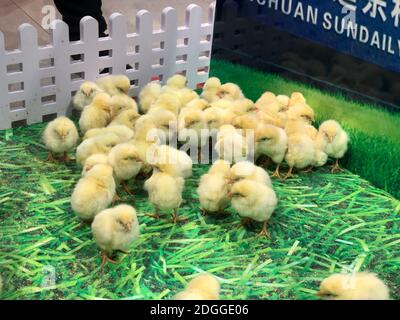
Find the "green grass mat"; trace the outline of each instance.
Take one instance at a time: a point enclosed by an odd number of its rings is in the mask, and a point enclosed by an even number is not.
[[[172,298],[196,273],[205,271],[214,273],[222,282],[222,299],[314,299],[319,282],[331,273],[346,270],[370,270],[376,272],[389,285],[393,298],[400,299],[400,203],[387,193],[376,188],[366,181],[349,172],[333,175],[324,170],[309,174],[303,174],[285,183],[273,182],[279,198],[279,205],[270,223],[271,240],[256,237],[259,226],[253,230],[238,228],[239,218],[234,214],[223,218],[204,217],[200,214],[196,191],[199,176],[208,169],[203,166],[195,167],[194,176],[187,181],[181,214],[188,219],[187,223],[176,226],[165,220],[157,221],[143,215],[152,209],[142,188],[143,180],[132,185],[137,193],[133,196],[123,195],[124,200],[138,209],[142,236],[130,249],[130,255],[118,254],[120,264],[107,266],[101,271],[99,251],[92,239],[90,228],[82,226],[71,210],[69,202],[72,190],[79,177],[79,170],[73,163],[67,166],[45,163],[47,154],[40,142],[40,135],[43,124],[0,132],[0,271],[5,283],[2,299],[151,299]],[[53,287],[42,287],[47,271],[52,268],[56,273],[56,281]]]
[[[290,94],[295,91],[299,91],[303,93],[316,113],[317,123],[329,119],[337,119],[349,133],[352,143],[344,163],[349,170],[361,176],[380,188],[389,192],[400,200],[400,113],[395,114],[377,107],[351,101],[340,95],[329,94],[308,85],[288,80],[272,74],[264,73],[245,67],[218,60],[212,60],[211,71],[213,76],[220,77],[223,82],[234,82],[240,85],[247,97],[256,100],[266,91],[271,91],[278,94]]]

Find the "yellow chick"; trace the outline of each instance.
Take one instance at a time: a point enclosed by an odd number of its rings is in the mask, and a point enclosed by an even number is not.
[[[229,206],[230,200],[228,196],[229,188],[228,180],[230,171],[230,163],[226,161],[222,160],[217,160],[211,167],[207,174],[203,175],[200,180],[199,187],[197,188],[197,192],[203,213],[220,213]]]
[[[255,135],[255,157],[256,159],[262,155],[269,157],[277,166],[275,171],[272,176],[280,178],[280,167],[285,157],[288,147],[288,138],[286,132],[282,129],[275,126],[269,125],[265,125],[257,128]]]
[[[124,190],[129,194],[131,194],[131,192],[126,184],[126,181],[134,178],[138,175],[142,168],[142,161],[139,152],[135,146],[131,143],[124,143],[118,145],[111,149],[108,155],[108,163],[113,167],[114,171],[114,177],[117,185],[121,183]]]
[[[315,157],[316,151],[314,142],[307,134],[301,133],[296,133],[298,134],[293,134],[288,137],[288,149],[287,153],[285,157],[286,162],[290,167],[288,172],[284,179],[285,180],[293,176],[293,168],[304,169],[311,166],[315,165]]]
[[[104,154],[94,154],[89,157],[86,160],[84,164],[81,176],[84,177],[95,165],[102,164],[108,164],[108,156]]]
[[[333,120],[329,120],[324,122],[320,125],[318,134],[321,140],[325,142],[324,152],[330,157],[335,159],[335,163],[332,169],[332,173],[336,172],[341,170],[339,164],[339,159],[343,158],[348,148],[349,138],[347,134],[340,125],[339,123]]]
[[[199,160],[201,157],[201,149],[208,141],[208,132],[204,112],[198,109],[192,108],[184,108],[180,113],[178,120],[178,140],[181,142],[186,143],[192,148],[197,148],[198,150]]]
[[[292,134],[297,133],[304,128],[301,126],[308,125],[312,125],[314,118],[314,112],[312,108],[307,105],[303,104],[296,104],[289,109],[287,113],[288,119],[285,128],[285,130],[288,136]]]
[[[217,102],[220,98],[219,94],[221,90],[222,85],[220,80],[219,79],[215,77],[211,77],[205,82],[201,96],[202,99],[204,99],[210,103]]]
[[[275,192],[269,187],[264,184],[251,180],[241,180],[233,185],[230,192],[232,206],[242,218],[242,224],[245,221],[252,220],[263,223],[262,230],[259,235],[263,235],[269,238],[270,236],[267,228],[267,224],[272,215],[275,210],[278,201]]]
[[[262,168],[256,165],[249,161],[240,161],[233,166],[230,170],[229,175],[229,180],[231,184],[235,183],[242,180],[249,180],[258,182],[272,188],[272,183],[268,173]]]
[[[249,152],[248,143],[247,139],[236,131],[236,128],[231,125],[224,125],[220,127],[217,137],[216,143],[214,148],[217,153],[219,158],[230,162],[231,163],[236,163],[243,160],[247,158]]]
[[[258,109],[269,108],[267,107],[271,104],[274,104],[276,101],[276,96],[274,93],[267,91],[268,92],[264,92],[263,94],[255,103]]]
[[[107,126],[111,120],[113,112],[111,104],[111,98],[108,94],[104,93],[98,93],[94,98],[91,104],[84,108],[79,121],[79,125],[81,130],[84,134],[89,130],[93,128],[102,128]]]
[[[180,99],[176,95],[169,93],[162,93],[158,98],[155,103],[151,105],[150,110],[153,108],[162,108],[171,112],[176,116],[178,115],[182,105]]]
[[[222,99],[233,100],[240,100],[245,98],[243,93],[239,86],[233,83],[226,83],[224,84],[223,84],[218,92],[218,96]]]
[[[354,274],[334,274],[323,280],[320,286],[319,292],[317,294],[318,296],[334,300],[390,300],[389,290],[383,281],[378,278],[376,274],[367,272],[359,272]]]
[[[204,111],[204,115],[207,126],[210,132],[212,130],[217,130],[222,126],[231,124],[236,115],[232,110],[219,108],[217,107],[210,107]]]
[[[44,130],[42,138],[46,147],[49,151],[49,155],[48,160],[52,161],[55,159],[54,154],[63,154],[63,160],[65,163],[69,161],[68,156],[68,152],[74,148],[77,144],[79,137],[77,129],[75,125],[71,120],[66,117],[59,117],[49,123]]]
[[[165,142],[167,141],[175,135],[177,130],[177,118],[176,114],[166,109],[159,107],[152,107],[149,111],[147,115],[151,118],[157,129],[161,130]]]
[[[138,113],[138,109],[136,101],[127,95],[123,94],[118,94],[113,96],[112,95],[111,103],[113,111],[113,117],[115,117],[122,113],[124,111],[128,110],[132,110]]]
[[[134,135],[134,131],[126,126],[124,125],[112,125],[114,126],[109,126],[105,128],[96,128],[88,130],[85,134],[83,138],[83,141],[96,136],[102,135],[106,133],[113,133],[117,135],[120,139],[120,142],[126,142],[132,139]]]
[[[136,121],[140,118],[140,116],[136,111],[131,109],[132,110],[127,110],[123,111],[115,117],[109,125],[109,127],[110,127],[118,125],[123,125],[132,130],[134,130]]]
[[[121,94],[125,94],[127,95],[131,86],[129,78],[123,75],[110,75],[97,80],[96,84],[103,90],[112,96],[115,95]]]
[[[157,166],[161,171],[166,172],[174,176],[185,178],[188,178],[192,176],[192,170],[193,162],[191,158],[184,152],[167,145],[160,145],[155,148],[154,154],[154,158],[151,162]]]
[[[194,91],[186,87],[188,82],[186,77],[182,75],[178,74],[168,79],[166,85],[162,88],[162,92],[165,93],[171,94],[175,96],[179,99],[181,107],[186,105],[190,101],[199,97],[197,93]]]
[[[84,177],[80,179],[73,192],[71,199],[71,206],[76,215],[81,219],[85,221],[91,220],[101,211],[107,208],[114,199],[116,186],[113,176],[113,168],[108,165],[99,164],[93,167]]]
[[[117,263],[110,257],[114,251],[119,251],[127,253],[126,251],[133,242],[139,238],[140,234],[139,223],[136,211],[133,207],[123,204],[110,209],[106,209],[97,214],[91,226],[93,236],[98,246],[101,250],[102,262],[102,267],[106,262]]]
[[[93,82],[87,81],[85,81],[80,87],[79,89],[74,96],[72,101],[73,107],[77,110],[82,111],[86,106],[91,104],[93,99],[98,93],[102,92],[104,91]]]
[[[182,202],[182,194],[184,186],[184,178],[177,176],[175,176],[168,172],[159,171],[167,169],[164,167],[159,167],[158,164],[153,164],[154,168],[152,176],[145,182],[144,187],[149,196],[149,201],[154,205],[154,217],[160,218],[159,211],[173,210],[173,222],[176,223],[179,221],[178,210]]]
[[[276,100],[278,103],[280,107],[280,110],[282,110],[286,112],[288,110],[290,101],[290,97],[289,97],[285,95],[278,95],[276,98]]]
[[[186,287],[184,291],[178,293],[174,298],[176,300],[220,300],[220,283],[215,277],[210,274],[200,274],[190,281]]]
[[[187,83],[188,82],[186,77],[180,74],[176,74],[168,79],[165,87],[176,89],[182,89],[186,87]]]
[[[147,113],[150,108],[156,101],[161,94],[162,92],[162,87],[158,82],[154,81],[149,83],[140,91],[139,96],[140,111],[143,113]]]
[[[231,110],[238,116],[244,115],[245,114],[249,114],[256,113],[258,109],[257,108],[253,101],[249,99],[238,99],[240,100],[235,100],[232,105]]]
[[[306,100],[302,93],[298,92],[293,92],[291,96],[289,101],[288,106],[290,108],[295,105],[298,104],[306,104]]]
[[[206,110],[206,109],[211,107],[210,103],[207,100],[198,98],[194,99],[185,105],[184,109],[196,109],[202,111]]]
[[[259,124],[259,122],[257,118],[254,114],[243,114],[245,115],[238,116],[234,118],[231,124],[244,136],[246,136],[249,134],[253,134],[254,136],[254,133]]]
[[[88,139],[84,141],[78,146],[76,154],[76,158],[77,164],[83,166],[87,158],[94,154],[98,154],[99,153],[104,154],[108,154],[108,152],[120,142],[120,138],[116,134],[112,133],[107,133]]]

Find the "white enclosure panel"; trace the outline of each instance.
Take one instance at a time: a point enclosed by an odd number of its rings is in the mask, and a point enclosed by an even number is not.
[[[84,17],[80,23],[81,41],[69,42],[68,26],[60,20],[54,21],[51,30],[49,45],[38,47],[37,29],[28,24],[24,24],[19,27],[19,47],[11,51],[5,51],[4,36],[0,31],[0,130],[11,128],[14,122],[19,121],[29,124],[42,122],[44,117],[50,115],[69,115],[71,111],[71,97],[85,80],[93,81],[106,75],[100,73],[107,68],[111,74],[126,74],[131,81],[130,95],[137,96],[141,88],[149,82],[156,79],[162,82],[178,72],[187,75],[189,86],[194,89],[205,82],[208,76],[211,52],[215,10],[215,2],[209,8],[207,23],[203,21],[204,14],[198,5],[189,5],[186,10],[186,20],[183,26],[178,26],[178,13],[174,8],[168,7],[163,10],[161,20],[161,29],[153,30],[153,16],[151,12],[144,10],[138,12],[136,18],[136,33],[128,33],[127,18],[119,13],[112,14],[109,21],[110,36],[98,39],[98,22],[92,17]]]

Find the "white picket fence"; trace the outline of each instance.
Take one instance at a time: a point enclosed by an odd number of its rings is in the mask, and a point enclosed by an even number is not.
[[[38,46],[37,30],[31,24],[24,24],[19,27],[20,44],[17,50],[5,51],[4,36],[0,31],[0,130],[11,128],[14,122],[25,122],[31,124],[42,122],[46,116],[69,115],[71,111],[70,100],[84,80],[95,80],[106,75],[99,72],[105,68],[109,68],[111,74],[124,74],[128,76],[132,84],[130,95],[137,96],[141,88],[156,77],[162,81],[177,73],[185,74],[188,79],[188,85],[193,89],[207,80],[209,72],[215,12],[215,2],[209,7],[208,22],[203,22],[201,7],[192,4],[187,7],[185,25],[178,27],[178,13],[174,8],[168,7],[163,10],[160,30],[153,30],[153,16],[149,11],[143,10],[138,12],[136,18],[136,33],[127,33],[127,18],[117,12],[111,15],[109,23],[109,36],[105,38],[98,38],[98,23],[93,17],[84,17],[81,22],[81,41],[69,42],[68,27],[63,21],[55,20],[52,26],[50,36],[50,45]],[[99,51],[109,50],[109,56],[99,57]],[[80,55],[80,60],[72,59],[73,55]]]

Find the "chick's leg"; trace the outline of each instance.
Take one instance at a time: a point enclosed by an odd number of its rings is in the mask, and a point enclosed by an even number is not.
[[[263,226],[261,232],[260,231],[259,236],[264,236],[269,239],[270,239],[270,234],[267,229],[267,221],[263,223]]]
[[[280,170],[280,165],[282,164],[277,164],[277,166],[273,174],[272,173],[272,177],[276,177],[280,179],[281,179]]]
[[[158,220],[161,219],[161,216],[160,216],[158,207],[154,207],[154,214],[150,214],[150,213],[145,214],[145,215]]]
[[[119,263],[112,259],[111,259],[106,252],[102,250],[101,253],[101,254],[102,259],[101,268],[107,263],[117,264]]]
[[[116,193],[115,194],[113,198],[112,203],[113,205],[117,202],[122,200],[120,196]]]
[[[309,173],[313,171],[313,166],[310,166],[306,169],[302,171],[305,173]]]
[[[127,193],[130,195],[133,195],[133,193],[129,188],[126,182],[127,181],[123,181],[121,184],[122,189]]]
[[[64,152],[63,157],[63,162],[66,164],[70,162],[70,159],[67,152]]]
[[[289,178],[294,176],[293,173],[293,167],[290,167],[290,168],[287,174],[282,180],[283,181],[285,181]]]
[[[343,171],[342,167],[341,169],[339,163],[339,159],[336,159],[335,164],[332,166],[331,173],[335,173]]]
[[[172,215],[173,219],[172,222],[175,224],[182,221],[183,223],[185,220],[184,218],[180,218],[178,215],[178,208],[177,208],[175,209],[174,210],[174,211]]]
[[[53,155],[51,151],[48,153],[48,156],[46,160],[46,162],[55,162],[56,160],[56,159]]]

